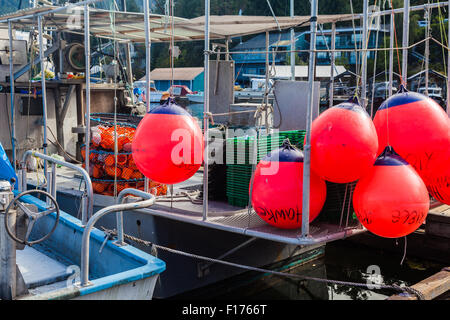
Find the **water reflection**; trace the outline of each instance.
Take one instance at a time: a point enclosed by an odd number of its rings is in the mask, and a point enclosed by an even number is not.
[[[380,273],[381,284],[389,285],[393,284],[410,286],[434,274],[442,269],[443,265],[407,257],[405,262],[401,267],[400,262],[402,257],[375,249],[362,246],[346,241],[338,241],[327,244],[324,256],[305,264],[296,266],[282,271],[306,276],[318,278],[360,283],[366,283],[370,280],[369,284],[376,284],[371,271],[371,266],[378,266]],[[397,292],[384,289],[371,289],[346,285],[281,277],[276,275],[270,275],[253,272],[247,272],[207,288],[186,294],[191,299],[206,299],[279,300],[383,300]]]

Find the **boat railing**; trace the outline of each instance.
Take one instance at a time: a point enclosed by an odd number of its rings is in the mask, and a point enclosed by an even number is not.
[[[27,168],[26,163],[28,158],[32,156],[49,162],[51,166],[51,172],[44,172],[47,183],[47,190],[55,199],[57,198],[56,177],[56,165],[58,165],[75,170],[80,173],[85,183],[86,201],[82,200],[82,211],[81,220],[83,227],[92,215],[93,211],[93,190],[91,178],[86,170],[74,164],[61,160],[52,157],[44,154],[39,153],[33,150],[28,150],[23,155],[21,165],[21,174],[19,180],[19,191],[22,192],[27,190]]]
[[[117,225],[118,239],[116,243],[118,245],[124,245],[123,221],[122,217],[125,210],[132,210],[146,208],[154,204],[156,197],[151,194],[136,189],[128,188],[121,191],[118,196],[117,204],[106,207],[98,211],[90,218],[85,227],[82,238],[81,257],[81,286],[89,286],[89,257],[90,235],[95,223],[104,216],[110,213],[117,212]],[[145,200],[129,203],[123,203],[127,195],[139,197]]]

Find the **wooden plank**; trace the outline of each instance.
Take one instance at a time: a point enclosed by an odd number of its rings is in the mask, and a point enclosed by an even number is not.
[[[421,292],[426,300],[431,300],[449,291],[450,289],[450,267],[448,267],[430,277],[412,286],[412,288]],[[417,300],[417,296],[413,295],[399,295],[390,296],[387,300]]]

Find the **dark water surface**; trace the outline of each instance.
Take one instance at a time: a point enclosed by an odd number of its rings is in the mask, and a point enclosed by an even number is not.
[[[375,270],[379,270],[381,282],[368,282],[373,284],[380,283],[385,284],[412,285],[440,271],[445,265],[406,256],[405,262],[401,265],[402,256],[363,246],[347,241],[337,241],[326,244],[325,255],[308,263],[292,268],[288,272],[311,277],[361,283],[367,283],[368,278]],[[205,288],[186,293],[175,298],[183,298],[203,300],[239,299],[246,300],[377,300],[383,300],[397,292],[392,290],[380,289],[370,289],[338,284],[334,284],[291,278],[284,278],[274,275],[265,275],[254,272],[247,272],[240,275]]]

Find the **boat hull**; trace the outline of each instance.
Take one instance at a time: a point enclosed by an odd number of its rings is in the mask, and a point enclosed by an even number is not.
[[[123,213],[124,227],[124,232],[129,235],[166,247],[193,254],[213,258],[217,258],[247,241],[249,241],[250,237],[234,233],[200,226],[163,217],[146,214],[144,210],[128,211]],[[154,298],[169,298],[196,289],[206,286],[242,273],[248,270],[215,263],[207,266],[204,261],[158,249],[157,257],[166,262],[166,270],[161,274],[155,288]],[[300,260],[304,255],[316,250],[313,258],[318,258],[324,255],[324,246],[322,245],[300,248],[298,246],[260,239],[259,238],[220,260],[223,260],[240,264],[259,267],[268,267],[273,264],[297,256]],[[78,206],[74,203],[80,199],[71,194],[61,192],[58,196],[58,201],[63,208],[76,216]],[[94,195],[94,212],[113,203],[114,197]],[[116,228],[116,215],[109,215],[99,220],[97,227],[104,227],[111,230]],[[133,246],[147,253],[154,254],[151,247],[133,242]]]

